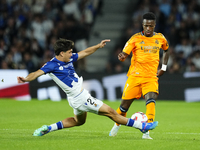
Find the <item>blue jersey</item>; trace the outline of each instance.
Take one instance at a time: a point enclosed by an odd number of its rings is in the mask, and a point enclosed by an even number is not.
[[[50,77],[56,82],[58,86],[60,86],[63,91],[70,97],[74,97],[79,94],[82,88],[82,85],[83,81],[82,76],[80,79],[79,77],[76,73],[73,64],[73,62],[77,61],[78,57],[78,54],[74,52],[69,62],[64,62],[60,61],[54,57],[41,68],[45,73],[45,74],[49,74]]]

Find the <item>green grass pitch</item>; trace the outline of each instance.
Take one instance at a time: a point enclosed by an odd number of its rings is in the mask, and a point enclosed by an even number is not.
[[[153,140],[141,140],[142,134],[139,130],[133,128],[122,126],[119,131],[117,137],[109,137],[108,134],[114,124],[109,118],[88,113],[87,120],[83,126],[60,130],[53,132],[41,137],[33,137],[32,134],[34,130],[45,124],[48,125],[59,121],[67,117],[73,116],[73,111],[66,100],[59,102],[53,102],[49,100],[43,101],[34,100],[27,102],[4,99],[0,99],[0,150],[79,150],[200,150],[200,103],[188,103],[181,101],[169,101],[157,100],[156,107],[156,116],[155,120],[159,122],[158,127],[150,132],[150,134]],[[134,102],[128,112],[127,117],[129,117],[135,112],[140,111],[145,112],[145,103],[142,99]],[[120,105],[120,101],[113,102],[105,101],[104,102],[115,109]]]

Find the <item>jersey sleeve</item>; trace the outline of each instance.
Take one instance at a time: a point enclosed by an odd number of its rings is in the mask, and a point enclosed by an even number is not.
[[[131,51],[135,48],[135,44],[134,39],[136,39],[132,36],[126,43],[123,49],[123,53],[124,52],[129,55],[130,55]]]
[[[169,46],[168,42],[164,36],[165,35],[161,35],[163,36],[163,44],[161,48],[164,50],[166,50],[170,47]]]
[[[45,72],[45,74],[48,73],[52,72],[54,69],[54,65],[50,62],[52,61],[50,61],[46,63],[39,69]]]
[[[78,53],[73,53],[70,61],[74,62],[77,61],[78,57]]]

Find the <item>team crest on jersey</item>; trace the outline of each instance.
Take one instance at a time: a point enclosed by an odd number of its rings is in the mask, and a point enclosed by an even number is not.
[[[138,44],[145,44],[145,42],[143,41]]]
[[[61,66],[60,65],[59,70],[63,70],[63,67]]]
[[[156,38],[155,43],[158,44],[159,44],[159,42]]]

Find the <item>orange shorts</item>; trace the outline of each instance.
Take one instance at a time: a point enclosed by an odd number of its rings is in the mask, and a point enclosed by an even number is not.
[[[134,98],[138,99],[142,96],[141,95],[145,96],[144,95],[150,92],[154,92],[158,94],[159,94],[158,87],[158,78],[145,78],[139,77],[129,76],[127,80],[123,91],[122,98],[124,100],[134,99]]]

